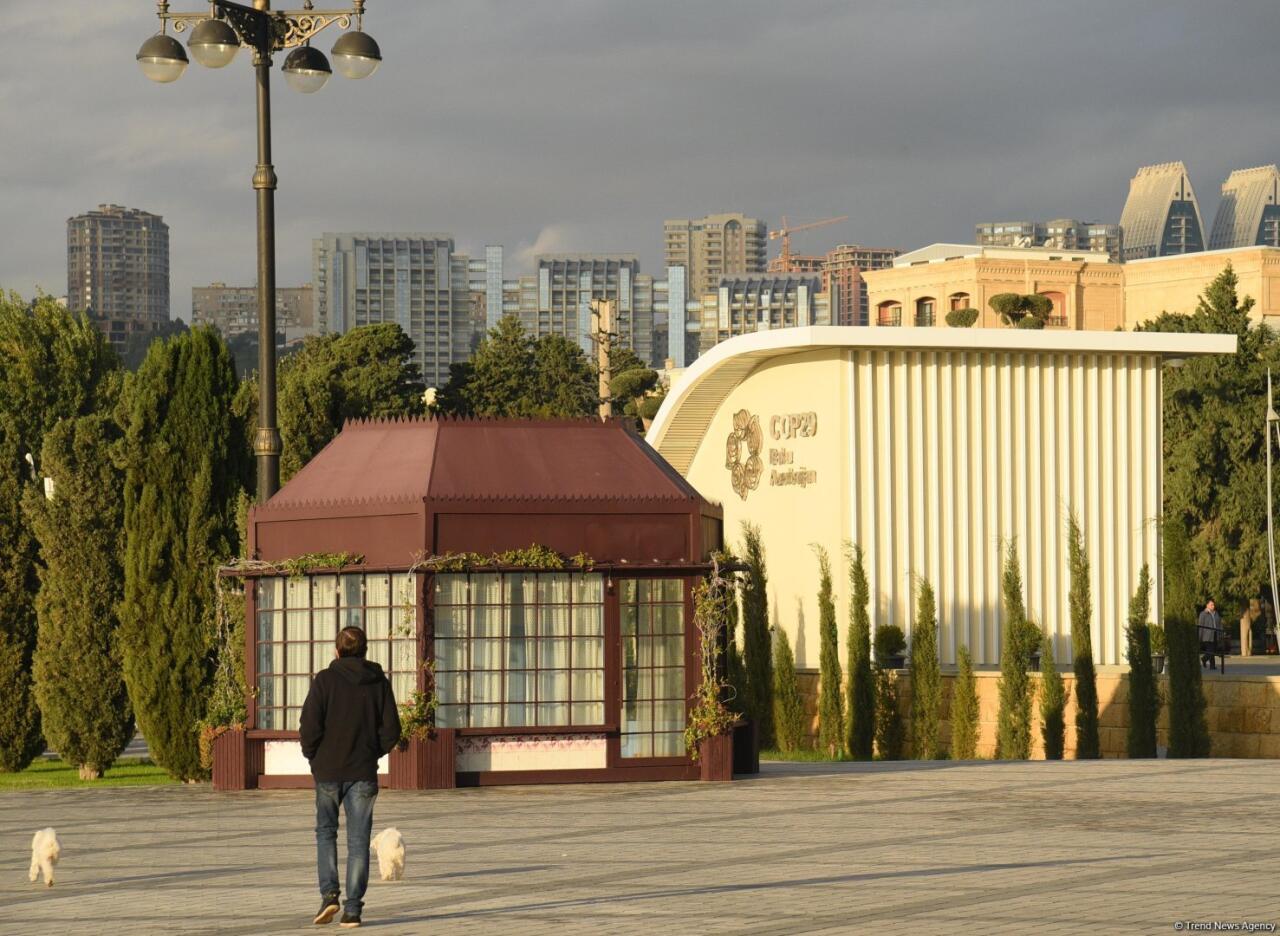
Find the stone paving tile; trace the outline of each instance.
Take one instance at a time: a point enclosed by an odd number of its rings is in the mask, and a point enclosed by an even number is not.
[[[1280,768],[1267,761],[1106,761],[1054,763],[767,765],[763,777],[726,784],[585,785],[380,794],[375,825],[400,827],[409,850],[405,882],[370,885],[365,927],[387,934],[723,934],[763,936],[909,930],[920,933],[1172,933],[1174,920],[1280,922],[1271,856],[1279,827]],[[263,934],[307,932],[315,897],[311,795],[297,792],[217,794],[205,787],[20,792],[0,795],[0,898],[7,912],[4,934]],[[66,851],[52,890],[25,883],[31,832],[48,824],[57,828]]]

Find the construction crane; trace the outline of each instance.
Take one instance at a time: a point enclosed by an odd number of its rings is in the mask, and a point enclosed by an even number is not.
[[[788,225],[787,218],[783,215],[781,229],[769,231],[769,240],[782,239],[781,251],[777,261],[777,266],[780,272],[793,272],[791,268],[791,253],[790,238],[793,233],[830,225],[848,220],[848,216],[839,216],[792,227]]]

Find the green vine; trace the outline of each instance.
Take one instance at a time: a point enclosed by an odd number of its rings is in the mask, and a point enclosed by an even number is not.
[[[244,582],[215,574],[215,628],[213,654],[215,667],[212,689],[206,714],[199,724],[199,747],[201,763],[206,770],[212,768],[214,742],[222,734],[231,729],[243,729],[247,716],[247,701],[251,694],[244,680],[245,616]]]
[[[321,570],[335,570],[363,564],[364,559],[362,555],[345,552],[330,553],[324,552],[304,554],[284,560],[272,561],[238,558],[222,568],[220,572],[236,574],[275,574],[286,573],[291,580],[301,578],[310,572]]]
[[[498,552],[488,555],[472,552],[433,554],[421,552],[416,555],[410,571],[457,572],[504,568],[556,571],[571,567],[586,571],[594,567],[594,560],[584,552],[567,557],[547,547],[535,544],[524,548]]]
[[[699,638],[700,677],[684,733],[686,749],[695,762],[699,759],[699,747],[702,740],[728,734],[740,716],[729,709],[724,700],[729,685],[721,676],[722,637],[730,614],[730,603],[733,599],[732,583],[720,574],[721,557],[715,554],[712,558],[712,570],[708,578],[698,582],[694,589],[694,622]]]
[[[400,744],[404,744],[413,739],[424,741],[431,737],[435,726],[435,714],[439,704],[435,690],[434,661],[425,661],[421,667],[427,675],[427,688],[423,690],[415,690],[411,693],[409,701],[401,704],[400,709],[401,735]]]

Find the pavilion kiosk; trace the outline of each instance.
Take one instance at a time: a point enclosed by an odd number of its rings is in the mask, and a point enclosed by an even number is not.
[[[299,715],[313,675],[332,660],[335,634],[343,626],[361,625],[369,637],[369,655],[386,669],[400,703],[433,684],[438,702],[434,733],[386,757],[379,768],[383,786],[406,789],[538,782],[697,779],[701,767],[686,754],[683,732],[699,672],[691,593],[722,544],[722,514],[621,421],[420,420],[348,422],[340,434],[268,502],[250,512],[246,582],[246,685],[251,688],[246,726],[221,735],[214,744],[214,784],[220,789],[305,787],[312,782],[298,743]]]

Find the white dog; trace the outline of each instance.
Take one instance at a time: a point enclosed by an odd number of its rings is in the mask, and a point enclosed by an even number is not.
[[[403,875],[405,859],[405,851],[402,836],[396,828],[390,827],[380,832],[373,840],[371,844],[377,855],[380,876],[383,881],[399,881]]]
[[[54,885],[54,867],[58,862],[62,851],[54,828],[46,828],[36,832],[32,841],[32,856],[29,874],[29,880],[35,883],[42,872],[47,888]]]

